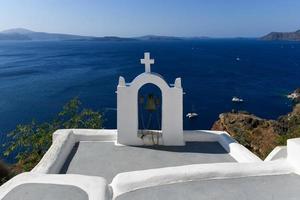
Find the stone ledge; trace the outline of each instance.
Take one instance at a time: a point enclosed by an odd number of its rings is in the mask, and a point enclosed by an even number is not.
[[[0,188],[0,199],[2,199],[10,192],[15,188],[27,184],[49,184],[65,186],[73,186],[80,189],[87,193],[89,200],[105,200],[110,199],[111,196],[109,187],[105,179],[100,177],[95,177],[79,175],[59,175],[31,173],[23,173],[18,175],[10,180],[2,186]]]
[[[111,184],[110,184],[113,189],[113,199],[120,195],[128,192],[143,188],[169,184],[174,183],[191,181],[198,180],[221,179],[253,176],[270,175],[286,174],[293,173],[293,168],[287,162],[281,161],[271,161],[269,162],[247,163],[226,163],[204,164],[187,165],[183,166],[173,167],[169,167],[157,169],[145,170],[122,173],[118,174],[113,180]]]

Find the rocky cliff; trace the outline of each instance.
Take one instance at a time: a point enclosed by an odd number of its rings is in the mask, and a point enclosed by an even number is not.
[[[10,173],[10,171],[8,167],[0,160],[0,187],[1,185],[1,184],[5,182],[5,181],[9,179]]]
[[[286,115],[280,117],[276,120],[271,120],[263,119],[249,113],[243,112],[239,112],[223,113],[219,115],[219,120],[214,123],[212,130],[217,130],[226,131],[235,139],[261,158],[264,159],[276,146],[281,145],[285,145],[287,139],[296,137],[300,137],[300,104],[296,104],[291,112]]]
[[[272,32],[260,38],[263,40],[283,40],[296,41],[300,41],[300,30],[293,32]]]

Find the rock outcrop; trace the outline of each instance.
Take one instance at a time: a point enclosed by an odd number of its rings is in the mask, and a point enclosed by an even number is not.
[[[296,41],[300,41],[300,30],[293,32],[272,32],[260,38],[263,40],[281,40]]]
[[[292,112],[280,117],[276,120],[271,120],[263,119],[249,113],[243,112],[239,112],[223,113],[219,115],[219,120],[214,123],[212,130],[226,131],[234,138],[240,143],[246,147],[261,158],[264,159],[276,146],[285,144],[287,139],[295,137],[300,137],[300,104],[296,104]]]

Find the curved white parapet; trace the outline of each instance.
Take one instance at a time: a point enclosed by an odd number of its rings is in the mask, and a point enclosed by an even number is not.
[[[262,160],[257,156],[245,147],[232,138],[228,133],[224,132],[220,132],[216,133],[219,134],[219,138],[218,142],[229,152],[229,154],[239,162],[243,163],[252,162],[262,162]]]
[[[23,173],[13,178],[0,187],[0,200],[4,198],[7,194],[17,187],[26,184],[51,184],[56,185],[73,186],[78,188],[84,191],[88,196],[89,200],[107,200],[111,198],[110,190],[105,179],[100,177],[94,177],[79,175],[51,175],[47,174],[27,173]]]
[[[211,141],[219,142],[222,147],[238,162],[244,163],[245,162],[262,162],[262,160],[242,145],[240,144],[235,140],[227,133],[223,131],[213,131],[199,130],[197,131],[184,131],[184,138],[186,142],[191,141],[206,141],[213,142]]]
[[[139,189],[144,188],[168,184],[180,182],[215,179],[234,178],[252,176],[271,175],[288,174],[293,172],[293,168],[285,161],[273,161],[269,162],[249,163],[226,163],[204,164],[189,165],[183,166],[146,170],[121,173],[116,176],[115,177],[110,185],[113,189],[113,199],[122,194]]]
[[[32,172],[49,174],[53,173],[54,174],[59,172],[68,156],[75,144],[74,134],[73,136],[72,130],[57,130],[53,135],[53,142],[51,146],[41,160],[31,171]]]
[[[294,167],[296,173],[299,174],[300,174],[300,138],[294,138],[296,139],[291,139],[287,140],[287,159],[290,164]]]
[[[286,155],[287,147],[285,146],[278,146],[274,148],[265,159],[264,161],[270,161],[278,159],[286,159]]]
[[[62,129],[56,131],[53,135],[53,143],[49,149],[38,164],[30,171],[37,173],[54,174],[59,173],[62,167],[74,146],[76,142],[85,141],[116,141],[117,133],[117,130],[98,129],[100,130],[86,129]]]

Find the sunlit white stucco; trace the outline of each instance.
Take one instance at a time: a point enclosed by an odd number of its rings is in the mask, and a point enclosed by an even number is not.
[[[144,145],[143,141],[137,136],[138,130],[138,93],[140,88],[144,85],[149,83],[155,85],[161,90],[162,98],[162,135],[163,145],[184,145],[183,132],[183,92],[180,78],[176,79],[173,87],[170,87],[162,77],[158,74],[151,72],[150,65],[154,63],[154,59],[150,62],[146,61],[151,57],[145,53],[145,59],[141,59],[142,63],[146,65],[146,72],[139,75],[130,83],[126,84],[124,77],[120,77],[117,89],[117,116],[118,138],[118,143],[126,145]]]

